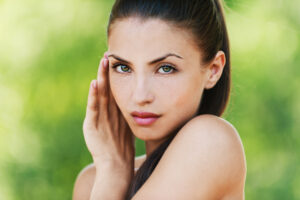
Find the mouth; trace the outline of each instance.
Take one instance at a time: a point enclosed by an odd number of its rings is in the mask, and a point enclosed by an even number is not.
[[[154,113],[144,112],[139,112],[135,111],[130,114],[132,115],[135,122],[139,125],[150,125],[154,123],[160,116],[160,115]]]

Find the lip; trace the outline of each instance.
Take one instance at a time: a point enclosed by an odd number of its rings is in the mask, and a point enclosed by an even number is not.
[[[141,112],[135,111],[131,113],[132,116],[142,118],[157,117],[161,116],[159,115],[154,113],[148,112]]]
[[[135,111],[130,114],[133,116],[135,122],[139,125],[149,125],[155,122],[160,116],[160,115],[154,113],[146,112],[141,112]]]

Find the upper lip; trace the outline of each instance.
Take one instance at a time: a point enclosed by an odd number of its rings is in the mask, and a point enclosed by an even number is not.
[[[159,115],[154,113],[146,112],[141,112],[135,111],[131,113],[132,116],[136,116],[142,118],[157,117],[161,116]]]

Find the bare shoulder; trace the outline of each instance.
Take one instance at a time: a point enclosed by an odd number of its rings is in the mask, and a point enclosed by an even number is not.
[[[205,114],[196,117],[190,120],[177,134],[165,152],[157,166],[151,175],[134,197],[133,200],[146,199],[202,199],[244,199],[244,184],[246,176],[246,163],[243,145],[239,135],[234,126],[227,121],[217,116]],[[170,194],[165,191],[177,191]]]
[[[92,163],[82,169],[79,173],[76,179],[73,190],[73,200],[88,200],[90,199],[90,195],[94,184],[95,179],[96,171],[95,165]],[[135,169],[136,167],[135,173],[142,164],[145,159],[146,159],[146,155],[140,155],[142,156],[137,156],[135,159]]]
[[[209,177],[215,177],[215,184],[218,183],[221,192],[223,189],[223,194],[219,194],[225,199],[229,196],[233,196],[238,195],[243,198],[236,198],[239,199],[243,199],[245,182],[247,169],[245,153],[241,138],[236,128],[228,121],[220,117],[214,115],[205,114],[196,117],[192,119],[178,137],[178,140],[189,140],[195,149],[193,156],[195,164],[203,161],[203,157],[199,157],[204,155],[205,160],[212,165],[207,170]],[[212,174],[216,173],[216,175]]]
[[[210,139],[213,143],[218,142],[224,147],[226,146],[232,148],[238,148],[234,150],[242,150],[243,154],[243,147],[241,139],[237,130],[231,123],[224,119],[220,117],[213,115],[208,114],[204,114],[196,117],[192,119],[182,128],[181,132],[179,132],[178,137],[186,137],[196,139],[201,139],[201,140],[205,139],[205,143],[209,142]]]

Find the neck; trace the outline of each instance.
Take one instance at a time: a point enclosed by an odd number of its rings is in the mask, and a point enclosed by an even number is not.
[[[154,151],[164,142],[169,138],[167,137],[168,138],[164,138],[160,140],[154,140],[148,141],[144,141],[145,143],[146,155],[147,157],[151,155],[150,154]]]
[[[160,143],[157,141],[145,141],[145,145],[146,155],[148,158],[152,152],[158,147]]]

